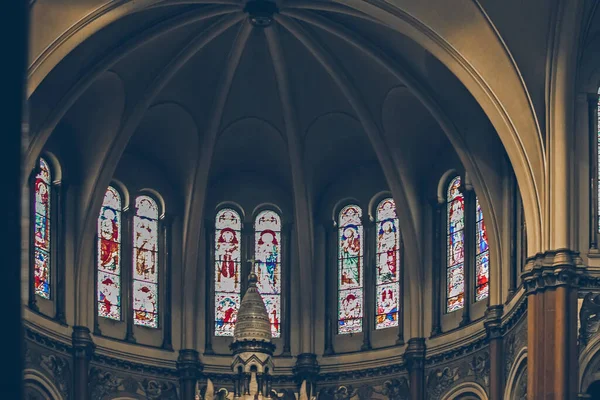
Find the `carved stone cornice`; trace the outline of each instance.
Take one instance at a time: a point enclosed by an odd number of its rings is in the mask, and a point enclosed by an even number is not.
[[[441,353],[436,354],[432,356],[426,357],[425,362],[425,366],[431,366],[440,363],[463,357],[470,354],[475,352],[483,348],[487,345],[488,340],[486,336],[483,336],[478,339],[460,346]]]
[[[528,258],[525,270],[521,275],[527,295],[529,295],[546,290],[548,288],[555,288],[560,286],[577,287],[580,279],[585,272],[579,253],[568,249],[557,249],[559,250],[550,251],[543,253],[539,253],[532,257]]]
[[[199,355],[198,351],[190,349],[181,349],[179,353],[178,359],[176,364],[178,375],[180,380],[197,380],[200,376],[203,369],[203,366],[199,359]]]
[[[485,319],[484,324],[488,340],[498,339],[502,337],[502,325],[503,305],[494,305],[488,307],[485,313]]]
[[[89,329],[87,327],[79,326],[73,326],[72,341],[72,346],[73,354],[75,358],[84,358],[88,360],[91,359],[95,349],[95,345],[91,337]]]
[[[142,375],[153,375],[163,377],[174,378],[178,378],[178,371],[171,368],[159,367],[146,364],[137,363],[125,360],[115,358],[103,355],[94,354],[92,358],[92,364],[120,370]]]
[[[408,370],[411,371],[417,369],[423,369],[425,364],[425,357],[426,351],[425,338],[412,338],[408,340],[408,345],[405,351],[404,357],[406,364]]]
[[[519,301],[518,305],[512,308],[507,318],[503,321],[501,329],[503,334],[505,334],[515,326],[521,319],[527,310],[527,297],[523,296]]]
[[[380,367],[358,370],[336,372],[321,374],[319,376],[319,382],[333,382],[357,380],[368,378],[375,378],[404,373],[407,371],[405,363],[399,363]]]
[[[72,346],[68,344],[62,342],[48,337],[26,326],[25,327],[25,331],[26,339],[30,340],[46,348],[60,352],[65,353],[72,353]]]

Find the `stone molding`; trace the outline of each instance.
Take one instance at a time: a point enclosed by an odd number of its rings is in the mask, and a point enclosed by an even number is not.
[[[179,351],[179,356],[176,365],[178,375],[180,380],[197,380],[200,376],[203,369],[203,365],[200,361],[198,351],[191,349],[183,349]]]
[[[561,286],[578,287],[580,279],[585,273],[585,269],[581,258],[578,252],[567,249],[557,249],[559,250],[548,251],[544,253],[539,253],[532,257],[528,258],[525,270],[521,275],[526,293],[529,295],[544,291],[550,288],[555,288]]]

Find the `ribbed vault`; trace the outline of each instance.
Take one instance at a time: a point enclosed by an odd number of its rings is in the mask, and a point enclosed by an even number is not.
[[[199,277],[197,268],[203,224],[210,206],[218,202],[210,193],[224,193],[221,186],[249,173],[260,177],[288,195],[291,203],[281,207],[293,210],[301,285],[311,284],[316,219],[308,217],[322,215],[331,186],[363,165],[373,165],[372,173],[383,177],[397,204],[406,247],[410,331],[412,336],[423,336],[423,293],[424,271],[422,238],[426,231],[421,217],[441,174],[436,170],[435,159],[456,159],[463,165],[483,204],[492,247],[498,251],[492,253],[492,302],[499,301],[502,294],[501,269],[505,263],[499,228],[503,216],[502,183],[507,171],[505,147],[513,164],[524,166],[517,171],[528,216],[535,231],[540,225],[540,200],[532,192],[543,184],[543,178],[532,173],[531,164],[543,165],[533,118],[524,108],[508,119],[509,110],[497,107],[500,95],[478,77],[457,68],[461,54],[440,52],[443,44],[409,12],[398,13],[378,3],[309,1],[278,2],[279,10],[269,27],[255,27],[243,11],[244,1],[138,1],[136,8],[107,10],[105,17],[112,22],[92,30],[66,52],[71,42],[65,37],[61,61],[51,50],[35,59],[30,70],[31,139],[26,153],[29,168],[50,138],[70,135],[84,138],[94,131],[88,114],[101,115],[104,127],[95,135],[101,147],[88,140],[75,141],[80,153],[91,155],[71,161],[83,173],[77,185],[79,210],[75,265],[80,308],[76,312],[77,324],[90,323],[92,295],[88,287],[96,219],[103,193],[125,153],[137,153],[160,166],[181,204],[184,297],[194,298]],[[308,295],[300,309],[303,331],[300,335],[300,351],[314,352],[312,339],[313,299]],[[193,317],[183,322],[183,347],[193,349],[197,328]],[[184,315],[195,316],[197,304],[184,301]],[[529,104],[522,90],[509,104]],[[122,102],[118,111],[114,93],[102,94],[114,85]],[[406,4],[405,8],[427,18],[425,11]],[[527,137],[519,137],[516,132],[527,132]]]

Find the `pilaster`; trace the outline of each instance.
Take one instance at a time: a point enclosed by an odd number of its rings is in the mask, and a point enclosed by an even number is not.
[[[92,340],[89,329],[87,327],[79,326],[74,326],[72,336],[73,362],[73,398],[80,400],[85,400],[89,398],[89,393],[88,389],[89,381],[89,364],[95,349],[95,345]]]
[[[489,343],[490,357],[490,398],[495,399],[503,399],[504,383],[504,368],[503,339],[501,330],[501,326],[503,311],[503,305],[495,305],[487,307],[484,325]]]
[[[188,349],[180,349],[176,366],[179,377],[180,389],[180,400],[193,400],[195,396],[195,389],[196,383],[199,378],[203,368],[202,364],[199,359],[199,354],[196,350]]]
[[[410,390],[410,400],[421,400],[425,398],[425,375],[424,370],[426,349],[425,342],[425,338],[412,338],[408,340],[408,345],[405,351],[404,357],[409,374]]]
[[[320,368],[317,358],[317,355],[313,353],[302,353],[297,356],[296,366],[294,366],[293,371],[294,377],[297,384],[300,385],[306,380],[307,384],[307,394],[310,399],[312,394],[316,394],[316,384]]]
[[[578,393],[577,330],[577,288],[580,277],[585,271],[578,253],[568,249],[560,249],[539,254],[528,259],[526,270],[522,275],[523,282],[528,298],[528,399],[565,399],[576,398]]]

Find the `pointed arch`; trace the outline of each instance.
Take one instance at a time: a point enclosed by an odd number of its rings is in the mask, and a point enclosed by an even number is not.
[[[255,238],[255,248],[256,272],[258,278],[257,287],[265,303],[271,323],[271,329],[272,337],[277,338],[281,336],[281,270],[281,258],[282,250],[281,246],[282,238],[281,231],[282,227],[281,223],[281,219],[278,213],[272,210],[264,210],[257,215],[254,222]]]
[[[223,208],[217,212],[215,219],[215,280],[214,284],[215,298],[215,336],[233,336],[234,329],[241,298],[241,284],[240,277],[241,263],[242,225],[240,214],[232,208]]]
[[[97,234],[97,257],[96,261],[97,275],[97,316],[120,321],[122,318],[122,306],[121,302],[122,294],[122,276],[121,272],[122,262],[122,223],[123,197],[121,193],[115,186],[111,185],[106,190],[98,219]]]
[[[363,304],[364,293],[363,282],[364,277],[363,268],[363,237],[362,210],[358,205],[350,204],[341,209],[338,218],[338,302],[338,334],[349,334],[362,332]]]
[[[452,312],[463,308],[464,304],[465,282],[464,283],[465,269],[464,251],[465,245],[465,218],[464,213],[465,207],[464,200],[464,196],[461,190],[461,176],[456,176],[448,182],[446,193],[447,215],[446,224],[447,228],[446,283],[446,312]]]
[[[158,221],[161,211],[156,200],[147,194],[137,195],[135,202],[135,213],[133,217],[133,306],[133,324],[153,328],[158,328],[158,317],[159,293],[158,289],[159,273],[159,227]]]

